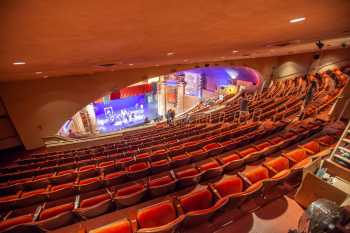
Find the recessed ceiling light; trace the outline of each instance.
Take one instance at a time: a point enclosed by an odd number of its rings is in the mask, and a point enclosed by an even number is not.
[[[233,50],[232,53],[238,53],[240,51],[236,50]]]
[[[130,63],[129,66],[133,66],[135,64]]]
[[[44,73],[40,71],[38,71],[34,73],[38,75]]]
[[[14,64],[12,65],[23,65],[27,63],[23,61],[17,61],[12,63]]]
[[[176,54],[173,52],[169,52],[168,51],[167,56],[172,56]]]
[[[304,21],[306,18],[304,17],[299,17],[301,18],[297,18],[289,20],[290,23],[296,23]]]

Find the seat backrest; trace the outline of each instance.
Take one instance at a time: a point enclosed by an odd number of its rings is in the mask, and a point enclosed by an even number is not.
[[[149,186],[151,187],[167,184],[173,181],[173,179],[168,175],[158,178],[154,179],[150,179],[149,182]]]
[[[220,158],[220,161],[221,159],[223,163],[227,163],[235,160],[239,160],[240,158],[240,156],[238,154],[234,153],[229,155],[228,155]]]
[[[247,156],[248,155],[257,151],[254,147],[250,147],[244,150],[239,152],[239,154],[242,158]]]
[[[51,191],[55,191],[69,188],[71,188],[75,185],[72,183],[65,183],[63,184],[55,185],[51,187]]]
[[[286,154],[287,157],[292,159],[293,160],[297,162],[299,162],[307,158],[308,157],[306,153],[307,152],[301,149],[297,149],[295,150],[294,150]]]
[[[199,173],[198,172],[195,168],[189,168],[187,169],[176,172],[176,176],[180,178],[186,177],[193,176]]]
[[[213,202],[213,196],[211,192],[207,189],[203,189],[203,190],[196,191],[179,198],[181,205],[186,213],[192,211],[201,210],[206,209],[211,207]]]
[[[313,152],[314,153],[319,153],[320,151],[320,146],[318,142],[314,141],[311,141],[303,145],[302,146],[307,149]]]
[[[213,160],[214,161],[210,161],[203,164],[199,165],[199,169],[202,171],[205,171],[210,169],[219,167],[220,166],[217,161]]]
[[[279,172],[281,171],[289,168],[289,160],[287,158],[283,157],[278,157],[276,158],[271,160],[265,163],[266,166],[269,167],[270,167],[277,172]]]
[[[206,151],[207,150],[218,148],[220,147],[220,144],[216,143],[211,143],[203,147]]]
[[[55,216],[64,212],[73,210],[74,206],[73,203],[67,203],[69,204],[65,204],[57,206],[43,210],[40,214],[39,220],[44,220]]]
[[[264,167],[260,166],[248,171],[247,171],[243,173],[246,178],[253,184],[259,181],[269,178],[268,170]]]
[[[144,187],[144,186],[138,183],[136,184],[131,185],[121,188],[116,192],[117,196],[122,196],[129,195],[133,193],[137,192],[143,189]]]
[[[158,204],[154,205],[141,209],[137,212],[137,221],[140,228],[149,228],[161,226],[171,222],[171,221],[175,220],[177,216],[176,211],[173,204],[169,201],[165,201]]]
[[[215,189],[219,192],[222,197],[232,194],[238,193],[243,191],[243,182],[241,178],[235,175],[236,176],[225,177],[221,180],[215,183],[214,184]]]
[[[80,202],[80,207],[83,208],[92,206],[97,204],[103,201],[110,199],[110,196],[107,194],[102,194],[100,195],[86,199],[82,200],[81,204]]]
[[[28,223],[32,221],[33,216],[31,215],[22,215],[24,216],[20,216],[8,219],[0,222],[0,231],[7,229],[7,228],[21,224]]]
[[[129,220],[127,219],[122,219],[107,225],[95,229],[91,231],[88,232],[92,233],[131,233],[133,232],[132,227]]]
[[[257,149],[260,150],[264,149],[265,148],[270,146],[270,143],[268,142],[264,142],[262,143],[261,143],[257,145],[256,146]]]
[[[93,177],[91,178],[90,178],[82,180],[79,181],[79,185],[85,185],[96,182],[97,180],[98,182],[98,178],[97,177]]]
[[[148,165],[146,162],[140,162],[142,163],[137,163],[129,166],[128,169],[128,171],[137,171],[145,169],[149,166]]]

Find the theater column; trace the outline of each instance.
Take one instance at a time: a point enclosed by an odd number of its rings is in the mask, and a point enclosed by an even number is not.
[[[186,83],[183,81],[179,81],[177,85],[177,101],[176,110],[176,114],[179,114],[183,112],[184,110],[184,101],[185,87]]]
[[[164,80],[164,77],[161,77],[160,82],[158,84],[158,114],[164,117],[165,119],[166,107],[166,84]]]

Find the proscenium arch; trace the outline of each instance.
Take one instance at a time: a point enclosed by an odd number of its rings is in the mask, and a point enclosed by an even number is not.
[[[212,74],[213,75],[223,75],[225,72],[227,77],[231,75],[226,72],[232,70],[237,72],[237,76],[239,80],[249,81],[254,83],[258,87],[262,82],[262,78],[260,73],[254,69],[249,67],[243,66],[228,66],[222,65],[224,66],[212,66],[196,67],[189,69],[184,68],[180,70],[171,70],[172,72],[164,74],[160,74],[162,75],[168,75],[176,73],[188,72]],[[76,114],[79,112],[89,104],[109,94],[114,91],[128,86],[137,83],[136,81],[130,84],[119,88],[114,87],[106,91],[105,91],[96,98],[86,103],[82,106],[75,112],[71,115],[62,123],[60,128],[56,132],[60,130],[67,121],[67,120],[72,118]],[[149,78],[160,76],[160,75],[155,76],[144,76],[144,79],[137,81],[144,81]]]

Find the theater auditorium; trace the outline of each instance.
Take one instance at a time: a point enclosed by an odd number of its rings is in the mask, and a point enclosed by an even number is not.
[[[71,1],[1,0],[0,5],[0,233],[246,233],[350,233],[350,2],[346,0],[251,0],[247,1],[169,0],[128,1],[112,0]]]

